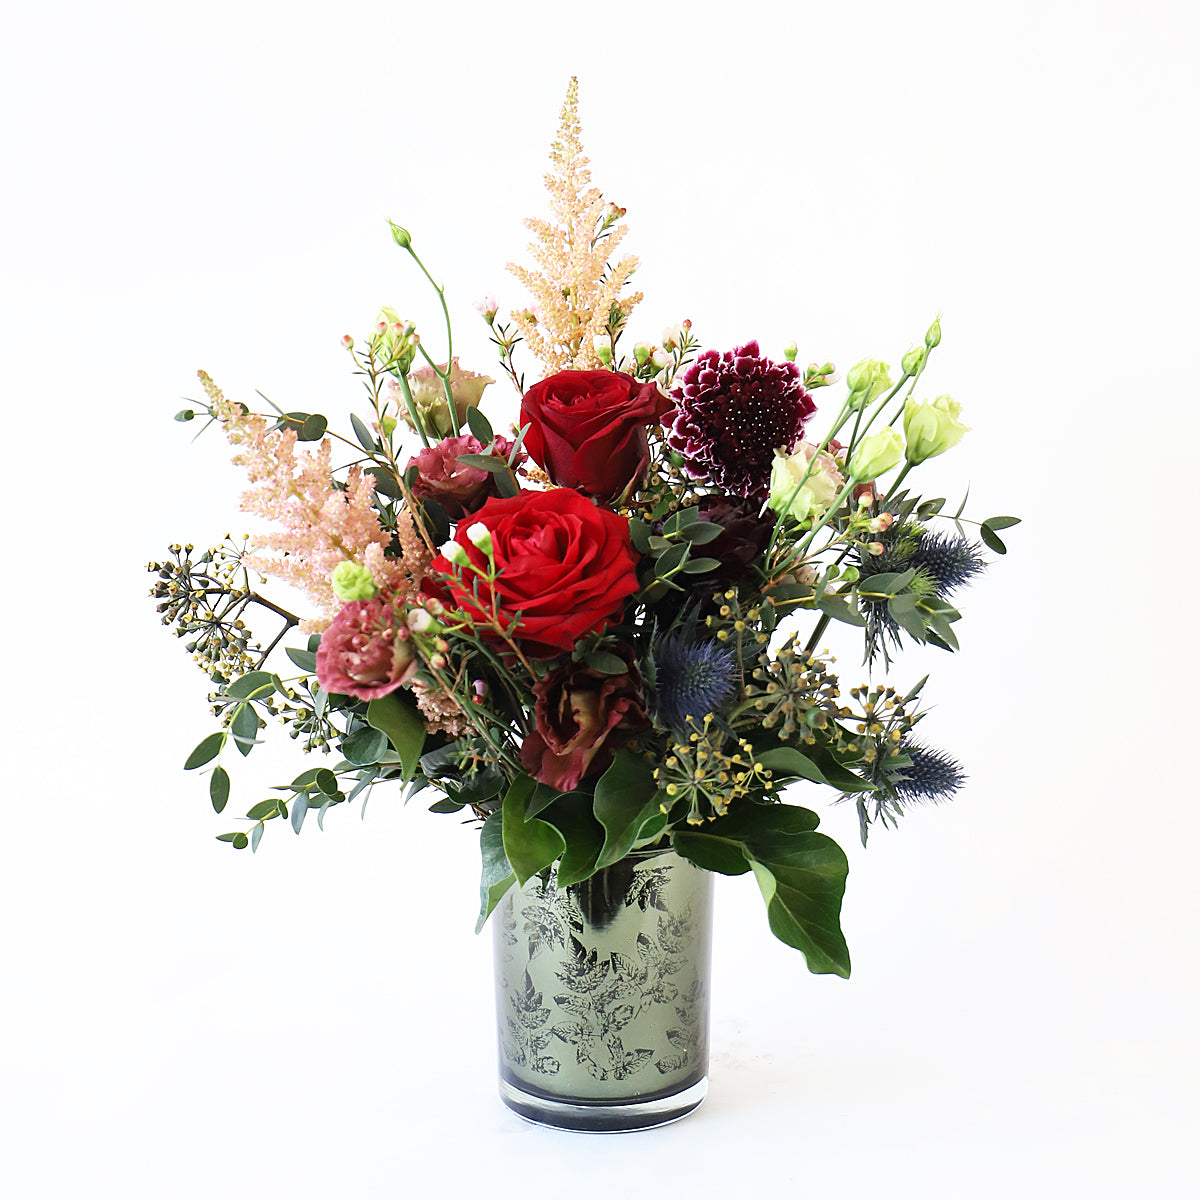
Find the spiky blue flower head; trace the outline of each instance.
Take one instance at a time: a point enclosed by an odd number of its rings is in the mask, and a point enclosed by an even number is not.
[[[658,714],[664,723],[677,729],[683,729],[689,716],[701,718],[708,713],[717,711],[733,690],[738,676],[738,669],[734,653],[711,641],[690,642],[676,636],[668,636],[658,641],[652,649]]]
[[[966,776],[960,764],[948,754],[906,739],[900,746],[901,753],[911,759],[911,765],[897,769],[895,774],[888,773],[898,802],[937,803],[948,800],[963,786]]]
[[[926,532],[921,535],[907,565],[924,570],[935,583],[940,596],[945,597],[983,571],[986,565],[976,546],[959,535],[946,535]]]

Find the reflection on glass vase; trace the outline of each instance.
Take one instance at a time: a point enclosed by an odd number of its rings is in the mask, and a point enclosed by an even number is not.
[[[669,851],[634,854],[582,882],[558,891],[552,871],[510,891],[493,914],[501,1097],[515,1113],[540,1124],[589,1132],[621,1132],[647,1128],[678,1119],[699,1106],[707,1089],[712,876]]]

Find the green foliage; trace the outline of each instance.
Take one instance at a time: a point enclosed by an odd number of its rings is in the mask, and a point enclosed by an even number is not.
[[[503,813],[498,811],[490,816],[483,824],[480,834],[482,865],[480,891],[480,911],[476,926],[476,933],[481,931],[491,913],[510,888],[516,883],[516,876],[506,857],[503,832]]]

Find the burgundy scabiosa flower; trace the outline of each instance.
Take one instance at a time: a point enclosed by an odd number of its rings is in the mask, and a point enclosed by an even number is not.
[[[669,446],[683,456],[690,477],[707,480],[727,492],[758,502],[767,497],[775,449],[791,451],[800,439],[807,419],[816,409],[794,362],[773,362],[762,356],[758,343],[754,340],[729,352],[705,351],[684,374],[681,386],[672,393],[677,406],[663,417]]]

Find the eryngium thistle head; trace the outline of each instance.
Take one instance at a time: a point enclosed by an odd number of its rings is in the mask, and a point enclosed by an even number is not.
[[[976,546],[961,536],[923,533],[906,565],[924,570],[935,584],[939,595],[945,597],[983,571],[986,565]]]
[[[672,635],[657,641],[652,650],[657,700],[657,713],[664,724],[677,729],[683,729],[689,716],[701,719],[706,715],[717,711],[733,690],[738,674],[735,655],[714,642],[688,642]]]
[[[682,384],[672,394],[677,406],[663,417],[669,446],[684,457],[684,468],[692,478],[705,480],[734,495],[762,502],[767,497],[774,453],[779,447],[789,452],[801,439],[805,422],[816,406],[803,386],[799,370],[790,362],[776,363],[762,356],[756,340],[727,352],[705,351],[683,375]]]
[[[950,799],[964,784],[966,777],[961,765],[945,752],[923,746],[918,743],[906,740],[900,746],[901,754],[911,759],[911,765],[897,768],[894,773],[889,771],[889,779],[899,803],[939,803]]]

